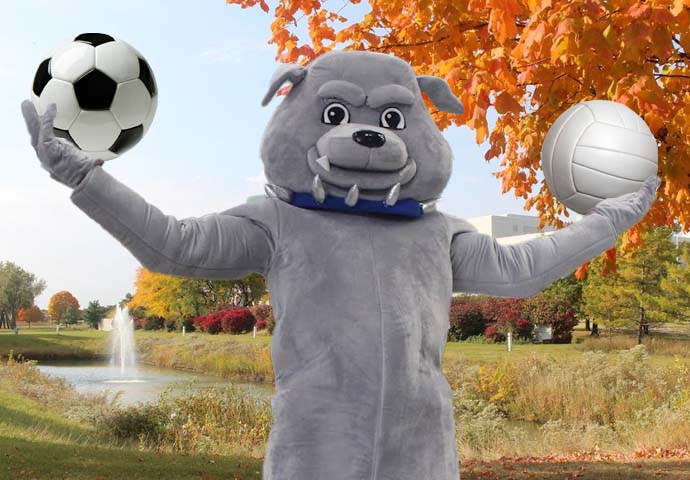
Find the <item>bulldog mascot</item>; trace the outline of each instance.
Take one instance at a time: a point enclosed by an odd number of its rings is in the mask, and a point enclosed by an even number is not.
[[[263,468],[265,480],[459,480],[452,393],[440,369],[449,326],[449,305],[453,291],[516,297],[531,296],[616,244],[616,237],[641,220],[654,201],[659,179],[650,176],[638,192],[602,201],[579,221],[548,236],[505,247],[460,219],[438,212],[434,206],[451,176],[452,152],[423,104],[422,91],[441,112],[462,113],[463,107],[442,78],[416,75],[407,62],[380,53],[335,51],[322,56],[307,66],[281,65],[274,75],[262,104],[267,104],[283,84],[291,83],[291,90],[277,108],[262,138],[261,153],[268,185],[268,198],[197,218],[178,219],[165,214],[107,173],[101,166],[53,134],[54,107],[39,117],[30,102],[23,103],[23,111],[37,156],[54,178],[72,188],[71,201],[116,238],[150,271],[189,277],[231,280],[257,271],[266,277],[277,322],[271,343],[276,392],[272,402],[274,419]]]

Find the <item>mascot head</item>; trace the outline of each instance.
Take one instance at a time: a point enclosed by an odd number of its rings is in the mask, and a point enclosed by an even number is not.
[[[262,139],[261,154],[270,190],[287,200],[296,193],[308,194],[317,204],[335,196],[351,207],[356,207],[358,203],[374,201],[393,208],[400,201],[413,200],[419,204],[431,203],[438,198],[449,180],[452,168],[452,154],[450,148],[432,119],[421,96],[424,91],[439,110],[452,113],[463,113],[463,107],[444,80],[436,77],[416,75],[408,63],[390,55],[357,51],[333,51],[318,58],[307,67],[291,64],[281,65],[272,78],[262,105],[267,105],[283,84],[289,82],[292,86],[272,117]]]

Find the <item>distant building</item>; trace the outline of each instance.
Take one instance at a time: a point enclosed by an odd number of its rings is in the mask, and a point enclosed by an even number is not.
[[[112,328],[113,318],[103,318],[99,321],[98,328],[99,330],[104,331],[112,331]]]
[[[496,239],[502,244],[507,244],[518,243],[545,235],[549,235],[557,230],[552,227],[546,225],[541,231],[538,227],[539,221],[538,217],[534,216],[517,214],[507,214],[505,215],[489,215],[485,216],[468,218],[467,221],[471,223],[481,233],[487,234]]]

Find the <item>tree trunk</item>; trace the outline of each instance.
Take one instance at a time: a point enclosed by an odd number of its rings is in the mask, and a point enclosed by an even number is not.
[[[590,319],[588,318],[586,318],[585,321],[585,330],[587,331],[591,331],[590,323]]]
[[[640,307],[640,318],[638,328],[638,345],[642,343],[642,339],[644,331],[645,319],[645,312],[644,308],[641,304]]]

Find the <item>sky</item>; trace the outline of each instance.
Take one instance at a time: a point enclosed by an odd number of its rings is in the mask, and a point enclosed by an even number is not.
[[[34,155],[20,111],[20,102],[28,97],[37,65],[61,40],[86,32],[106,33],[126,41],[145,56],[155,75],[159,91],[158,110],[148,133],[135,148],[105,165],[106,170],[166,213],[183,218],[225,210],[263,192],[263,170],[258,151],[262,133],[279,98],[264,108],[259,105],[275,67],[275,47],[268,44],[270,16],[258,9],[245,9],[217,0],[192,1],[166,0],[88,0],[26,0],[4,4],[0,24],[0,210],[0,261],[12,261],[46,281],[47,288],[35,303],[45,309],[52,294],[66,289],[75,295],[83,308],[93,299],[105,304],[114,304],[132,291],[138,263],[127,250],[69,201],[70,189],[52,180]],[[455,155],[454,172],[440,203],[441,210],[464,218],[491,214],[524,213],[522,200],[509,193],[501,195],[501,183],[490,174],[499,169],[497,160],[487,164],[482,157],[489,146],[475,144],[474,132],[467,128],[452,127],[443,132]],[[367,5],[346,7],[341,13],[353,18],[367,11]]]

